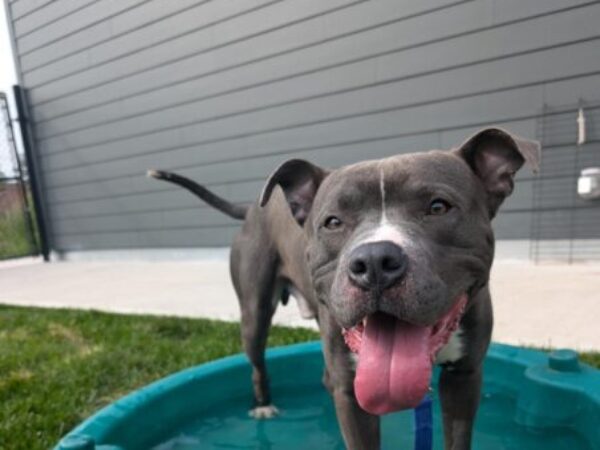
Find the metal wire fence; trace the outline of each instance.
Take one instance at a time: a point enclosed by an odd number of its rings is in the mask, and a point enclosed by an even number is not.
[[[545,108],[539,123],[539,138],[542,143],[542,161],[540,173],[533,185],[533,213],[531,241],[531,256],[534,261],[555,260],[570,262],[600,259],[600,201],[581,198],[577,192],[578,179],[582,170],[590,168],[600,167],[600,104],[587,104],[580,102],[580,104],[566,105],[560,108]],[[577,115],[585,116],[585,134],[578,128]]]
[[[33,210],[31,206],[29,179],[23,160],[18,151],[6,94],[0,91],[0,259],[6,259],[37,254],[39,253]]]

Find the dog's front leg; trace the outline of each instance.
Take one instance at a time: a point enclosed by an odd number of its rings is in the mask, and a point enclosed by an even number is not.
[[[482,379],[481,368],[470,370],[451,369],[443,368],[439,383],[443,417],[445,444],[445,450],[469,450],[471,446],[472,430],[479,402]]]
[[[328,311],[320,311],[319,315],[324,354],[327,374],[325,378],[327,379],[326,386],[332,395],[341,432],[347,449],[352,450],[380,450],[380,434],[379,417],[369,414],[360,408],[355,398],[353,385],[354,379],[354,369],[350,352],[343,339],[340,328],[329,315]]]
[[[486,352],[491,339],[493,320],[493,314],[489,290],[486,286],[477,293],[473,300],[473,304],[461,321],[462,337],[465,356],[457,361],[443,368],[439,381],[439,387],[443,418],[445,443],[445,450],[467,450],[471,448],[472,431],[476,414],[479,404],[482,382],[482,367]]]

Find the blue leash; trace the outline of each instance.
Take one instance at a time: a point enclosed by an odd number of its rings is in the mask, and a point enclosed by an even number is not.
[[[415,439],[414,450],[432,450],[433,446],[433,434],[432,401],[430,396],[426,395],[422,402],[415,408],[414,413]]]

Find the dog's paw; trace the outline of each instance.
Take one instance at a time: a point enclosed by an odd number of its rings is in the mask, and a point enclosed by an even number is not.
[[[268,405],[264,406],[259,406],[253,409],[248,412],[249,416],[254,418],[258,420],[267,419],[271,419],[279,414],[278,408],[273,405]]]

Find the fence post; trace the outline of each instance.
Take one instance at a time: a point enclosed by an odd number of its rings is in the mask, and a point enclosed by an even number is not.
[[[40,250],[44,260],[48,263],[50,250],[47,227],[46,226],[46,213],[43,201],[39,179],[39,167],[34,148],[34,143],[29,116],[28,108],[24,90],[20,86],[14,85],[13,91],[17,108],[18,118],[24,151],[29,174],[29,178],[34,206],[36,213],[36,219],[40,243]]]

